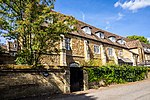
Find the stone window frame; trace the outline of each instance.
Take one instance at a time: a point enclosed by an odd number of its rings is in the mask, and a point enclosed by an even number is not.
[[[100,54],[100,46],[95,44],[94,45],[94,53],[96,54]]]
[[[71,50],[71,38],[65,38],[65,46],[66,50]]]

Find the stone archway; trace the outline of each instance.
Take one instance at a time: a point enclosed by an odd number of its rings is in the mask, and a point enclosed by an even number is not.
[[[74,62],[75,63],[71,63],[70,66],[70,91],[72,92],[79,91],[83,90],[83,68],[81,67],[80,66],[78,63]]]

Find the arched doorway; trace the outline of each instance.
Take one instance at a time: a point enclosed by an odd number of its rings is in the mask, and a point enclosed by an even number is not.
[[[80,64],[76,63],[71,63],[70,66],[70,91],[72,92],[79,91],[83,90],[83,68],[78,65]]]

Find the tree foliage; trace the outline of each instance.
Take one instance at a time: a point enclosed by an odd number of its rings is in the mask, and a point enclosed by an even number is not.
[[[142,36],[132,35],[134,36],[127,36],[127,38],[135,40],[138,40],[147,44],[150,44],[150,42],[146,37]]]
[[[74,30],[75,29],[70,27],[76,23],[76,22],[74,18],[70,16],[66,16],[54,11],[53,12],[54,6],[54,1],[56,0],[0,0],[0,30],[4,30],[5,31],[1,31],[1,34],[6,37],[12,39],[16,39],[20,48],[20,51],[19,51],[17,60],[20,60],[30,65],[34,64],[35,65],[38,63],[40,58],[42,54],[49,53],[53,53],[51,52],[57,51],[56,46],[58,42],[61,38],[61,34],[65,35],[66,34]]]

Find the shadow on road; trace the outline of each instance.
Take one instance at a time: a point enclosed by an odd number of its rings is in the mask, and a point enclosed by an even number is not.
[[[73,94],[64,94],[50,95],[43,96],[29,97],[23,98],[20,100],[96,100],[97,98],[93,96],[87,96],[86,93],[82,94],[77,94],[71,93]]]

